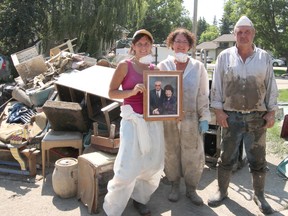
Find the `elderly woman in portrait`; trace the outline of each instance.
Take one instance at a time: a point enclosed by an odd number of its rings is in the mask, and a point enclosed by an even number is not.
[[[167,84],[164,88],[165,97],[161,107],[160,113],[164,115],[175,114],[177,114],[177,100],[175,96],[174,95],[174,89],[171,84]]]

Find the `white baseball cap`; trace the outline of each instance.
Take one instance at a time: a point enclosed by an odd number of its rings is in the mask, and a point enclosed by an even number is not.
[[[237,22],[235,25],[234,30],[238,27],[241,26],[249,26],[254,28],[254,26],[251,20],[246,16],[242,16]]]

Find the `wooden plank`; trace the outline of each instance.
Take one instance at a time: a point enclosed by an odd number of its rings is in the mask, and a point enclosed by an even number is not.
[[[75,53],[74,51],[74,47],[77,45],[72,43],[78,39],[76,38],[75,38],[71,40],[67,40],[66,42],[59,45],[50,49],[50,57],[56,56],[57,55],[62,51],[67,51],[71,53]]]
[[[119,148],[120,140],[120,138],[112,139],[111,139],[107,137],[97,136],[91,135],[91,144],[95,144],[101,146],[103,146],[109,148]]]

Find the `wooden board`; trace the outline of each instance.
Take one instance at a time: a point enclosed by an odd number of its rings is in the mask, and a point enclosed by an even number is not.
[[[91,135],[91,144],[95,144],[101,146],[114,149],[117,148],[118,150],[120,142],[120,138],[111,139],[111,138],[99,136]]]

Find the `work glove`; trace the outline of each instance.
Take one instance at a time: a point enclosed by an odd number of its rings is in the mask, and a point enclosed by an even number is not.
[[[209,126],[208,125],[208,121],[206,120],[202,121],[200,121],[199,124],[199,129],[200,133],[204,133],[208,131]]]

